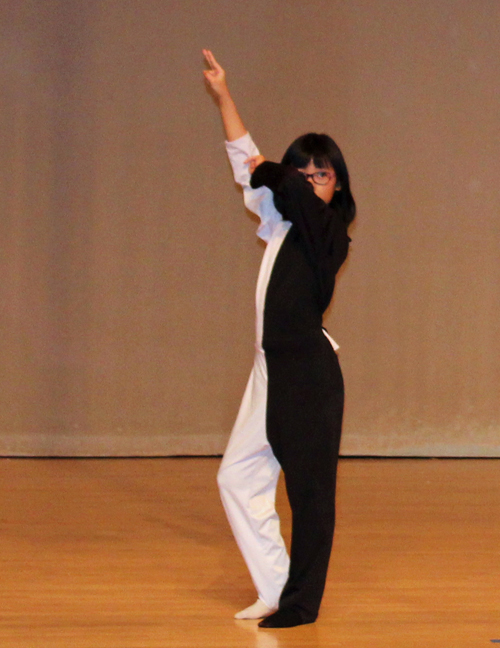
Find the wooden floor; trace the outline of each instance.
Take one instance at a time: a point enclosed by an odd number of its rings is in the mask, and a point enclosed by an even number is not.
[[[235,622],[232,613],[254,601],[255,594],[224,517],[214,481],[219,459],[138,459],[84,460],[0,459],[0,562],[0,648],[111,648],[220,647],[257,648],[342,646],[352,648],[468,648],[493,646],[500,637],[500,460],[341,460],[339,480],[338,525],[326,594],[317,624],[282,630],[258,630],[255,622]],[[285,535],[289,534],[289,513],[281,490],[279,501]]]

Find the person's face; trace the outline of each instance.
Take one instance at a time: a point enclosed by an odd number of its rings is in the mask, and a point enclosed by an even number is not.
[[[312,184],[315,194],[326,203],[329,204],[333,197],[335,190],[337,180],[336,175],[332,167],[316,167],[312,159],[306,167],[298,169],[300,172],[306,175],[308,181]]]

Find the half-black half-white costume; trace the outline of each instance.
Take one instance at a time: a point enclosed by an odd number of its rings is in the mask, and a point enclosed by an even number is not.
[[[332,298],[336,273],[347,256],[349,241],[345,224],[334,210],[317,197],[310,183],[296,169],[269,162],[261,163],[251,177],[244,160],[259,153],[250,136],[246,135],[226,145],[235,179],[243,188],[245,205],[262,219],[257,233],[267,244],[260,270],[256,293],[256,328],[255,361],[239,412],[219,472],[218,479],[222,500],[236,539],[249,569],[260,599],[271,609],[294,609],[305,623],[316,620],[323,593],[333,538],[335,516],[335,487],[344,398],[343,381],[336,353],[337,346],[322,327],[322,316]],[[275,495],[280,466],[283,470],[292,512],[292,538],[290,560],[285,547],[275,507]]]

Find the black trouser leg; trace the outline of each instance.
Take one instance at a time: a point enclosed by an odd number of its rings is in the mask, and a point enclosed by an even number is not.
[[[314,457],[314,461],[309,461],[304,471],[295,459],[284,469],[287,491],[292,512],[292,530],[291,557],[289,578],[280,599],[280,608],[295,608],[299,611],[304,623],[313,622],[317,617],[324,590],[333,539],[335,522],[335,486],[338,451],[329,452],[324,449],[320,456]]]
[[[335,487],[343,408],[343,382],[336,355],[330,347],[326,352],[310,353],[302,358],[295,353],[287,364],[283,356],[277,368],[268,362],[270,379],[270,401],[268,421],[268,436],[274,452],[284,471],[287,491],[292,511],[292,536],[290,574],[280,600],[280,610],[292,610],[299,615],[302,623],[309,623],[316,620],[324,590],[335,525]],[[274,373],[277,381],[271,381]],[[278,405],[274,405],[274,399],[278,399]]]

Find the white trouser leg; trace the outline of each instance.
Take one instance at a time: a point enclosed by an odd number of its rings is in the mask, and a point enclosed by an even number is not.
[[[280,523],[275,507],[276,489],[280,468],[268,442],[266,433],[267,371],[263,352],[257,352],[254,365],[232,433],[218,473],[218,481],[222,501],[236,540],[248,567],[260,599],[270,608],[277,608],[280,595],[288,577],[289,559],[280,530]]]

